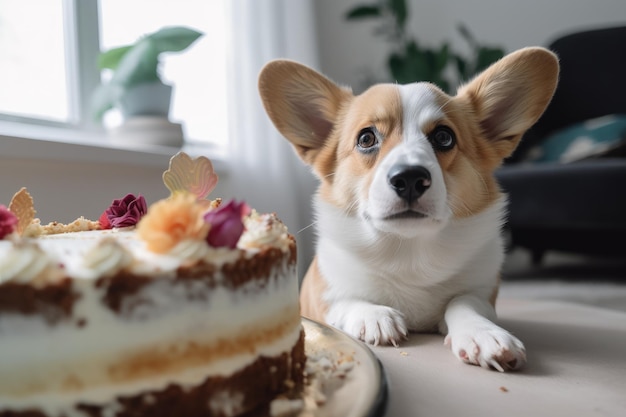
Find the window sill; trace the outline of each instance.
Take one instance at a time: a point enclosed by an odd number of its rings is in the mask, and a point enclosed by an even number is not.
[[[0,158],[21,158],[75,162],[85,162],[105,164],[117,164],[139,166],[152,166],[167,167],[171,157],[181,150],[193,157],[203,155],[210,158],[217,172],[225,172],[227,167],[225,151],[207,144],[185,144],[182,148],[156,145],[140,145],[112,143],[104,132],[89,132],[57,127],[49,127],[2,121],[0,125]]]

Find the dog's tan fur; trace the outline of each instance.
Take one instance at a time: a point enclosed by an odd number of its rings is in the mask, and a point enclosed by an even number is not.
[[[320,297],[327,289],[326,283],[321,277],[317,263],[317,258],[314,258],[307,273],[307,279],[303,281],[300,294],[300,298],[301,314],[305,317],[322,322],[328,310],[328,306]]]

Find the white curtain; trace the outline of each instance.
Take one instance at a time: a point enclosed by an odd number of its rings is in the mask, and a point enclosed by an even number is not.
[[[229,69],[230,83],[229,90],[231,101],[229,109],[230,118],[229,122],[232,163],[229,181],[237,195],[243,196],[250,205],[261,212],[276,212],[296,237],[298,245],[299,273],[301,278],[312,257],[314,237],[311,212],[311,198],[315,189],[316,181],[310,171],[297,157],[289,144],[276,130],[264,111],[257,88],[258,75],[263,66],[272,59],[281,58],[293,59],[314,68],[318,66],[313,0],[229,0],[228,5],[231,31]]]

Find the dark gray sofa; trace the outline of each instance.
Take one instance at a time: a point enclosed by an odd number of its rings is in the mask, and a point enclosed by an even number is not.
[[[608,114],[626,124],[626,26],[581,31],[565,35],[551,42],[548,47],[560,57],[561,73],[555,96],[543,116],[524,137],[517,151],[496,173],[501,186],[509,195],[510,201],[507,225],[512,245],[532,250],[534,262],[540,262],[545,251],[554,250],[584,254],[626,258],[626,160],[625,156],[626,128],[613,124],[614,139],[609,146],[600,146],[586,136],[595,136],[594,120]],[[568,152],[577,147],[578,155],[572,161],[564,162],[554,155],[555,148],[549,149],[548,145],[556,143],[556,132],[566,136],[573,127],[579,129],[574,142],[567,143]],[[545,157],[548,152],[554,153],[549,158]],[[544,156],[537,159],[537,151]]]

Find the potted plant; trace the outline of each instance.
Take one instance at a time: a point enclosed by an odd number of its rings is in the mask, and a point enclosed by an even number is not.
[[[172,86],[162,82],[159,73],[159,57],[162,52],[179,52],[185,50],[200,37],[202,33],[190,28],[179,26],[171,26],[162,28],[153,33],[143,36],[133,44],[114,48],[101,52],[98,58],[98,66],[100,70],[112,70],[112,76],[107,82],[100,85],[93,94],[92,101],[92,109],[95,120],[101,121],[105,113],[112,108],[118,108],[125,122],[116,133],[137,133],[139,126],[130,126],[126,124],[134,118],[143,118],[141,125],[145,125],[146,118],[168,121],[172,90]],[[179,138],[175,138],[176,142],[182,142],[182,129]]]
[[[353,6],[345,15],[347,21],[356,21],[368,19],[381,19],[381,24],[375,29],[375,34],[386,38],[394,48],[390,53],[386,62],[389,75],[393,81],[403,84],[418,81],[430,81],[449,93],[456,83],[468,80],[472,76],[504,56],[505,51],[501,48],[480,45],[463,24],[457,26],[461,36],[470,44],[472,56],[467,58],[452,51],[448,43],[444,42],[439,48],[432,48],[423,46],[413,37],[409,33],[406,26],[409,15],[409,10],[406,0],[377,0],[377,2]],[[448,77],[456,70],[456,80]]]

